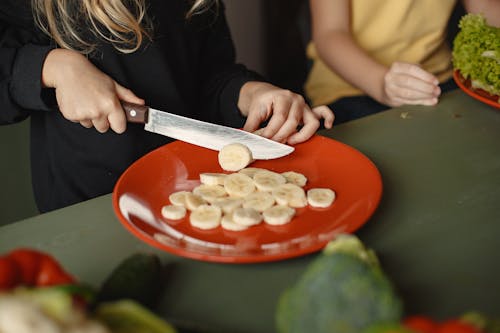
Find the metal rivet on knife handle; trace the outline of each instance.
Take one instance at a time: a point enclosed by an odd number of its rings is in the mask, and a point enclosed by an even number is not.
[[[128,122],[137,123],[145,123],[147,122],[149,106],[140,105],[122,101],[121,103],[126,115],[126,118]]]

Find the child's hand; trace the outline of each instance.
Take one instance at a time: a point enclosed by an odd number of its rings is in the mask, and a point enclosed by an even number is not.
[[[316,132],[320,125],[320,119],[324,118],[325,128],[331,128],[333,123],[334,117],[332,112],[327,106],[322,106],[312,109],[307,105],[302,96],[289,91],[264,82],[248,82],[242,88],[238,105],[243,115],[247,116],[247,120],[244,126],[244,130],[252,132],[259,128],[262,122],[268,120],[268,124],[260,134],[273,140],[284,143],[295,144],[308,140]],[[300,129],[297,128],[302,125]]]
[[[408,104],[433,105],[437,104],[441,91],[438,85],[439,83],[436,77],[414,64],[394,62],[384,77],[384,99],[383,103],[393,107]]]
[[[47,87],[52,87],[56,89],[56,96],[59,109],[65,118],[73,122],[77,122],[88,128],[95,127],[97,131],[104,133],[110,128],[117,133],[123,133],[126,128],[126,118],[120,102],[121,100],[133,103],[144,104],[144,100],[140,99],[130,90],[120,85],[93,65],[85,56],[73,51],[62,49],[55,49],[49,53],[45,61],[42,73],[42,82]]]

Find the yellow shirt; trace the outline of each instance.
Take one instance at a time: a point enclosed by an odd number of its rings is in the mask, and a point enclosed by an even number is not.
[[[397,61],[419,64],[427,71],[436,75],[441,82],[448,80],[452,75],[451,52],[446,42],[446,34],[447,24],[456,1],[452,0],[351,0],[351,32],[356,42],[369,54],[379,62],[387,66]],[[360,95],[364,93],[343,80],[324,64],[320,59],[312,42],[307,49],[307,56],[313,60],[313,65],[305,85],[305,91],[314,106],[325,104],[329,104],[342,97]]]

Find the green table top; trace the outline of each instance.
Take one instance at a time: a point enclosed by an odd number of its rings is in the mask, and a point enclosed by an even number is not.
[[[469,310],[477,310],[493,316],[500,314],[498,285],[500,280],[500,256],[496,250],[500,229],[500,111],[477,102],[458,90],[443,96],[436,107],[407,106],[390,110],[336,127],[319,133],[358,148],[378,166],[383,179],[384,191],[380,206],[370,220],[356,234],[378,254],[384,269],[393,281],[404,301],[408,314],[423,313],[439,318],[457,316]],[[223,332],[274,332],[274,311],[279,294],[297,279],[316,254],[277,262],[237,265],[210,263],[176,257],[152,248],[136,239],[123,228],[113,213],[110,194],[76,205],[11,224],[0,228],[0,253],[21,246],[31,246],[50,252],[71,272],[83,281],[98,285],[120,261],[133,252],[146,251],[157,253],[165,260],[176,262],[160,307],[161,314],[219,329]]]

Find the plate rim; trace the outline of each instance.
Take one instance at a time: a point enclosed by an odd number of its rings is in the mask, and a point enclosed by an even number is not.
[[[455,82],[459,87],[460,89],[473,98],[498,109],[500,109],[500,103],[496,102],[491,99],[484,97],[467,87],[463,82],[463,77],[459,69],[455,69],[453,72],[453,78]]]

